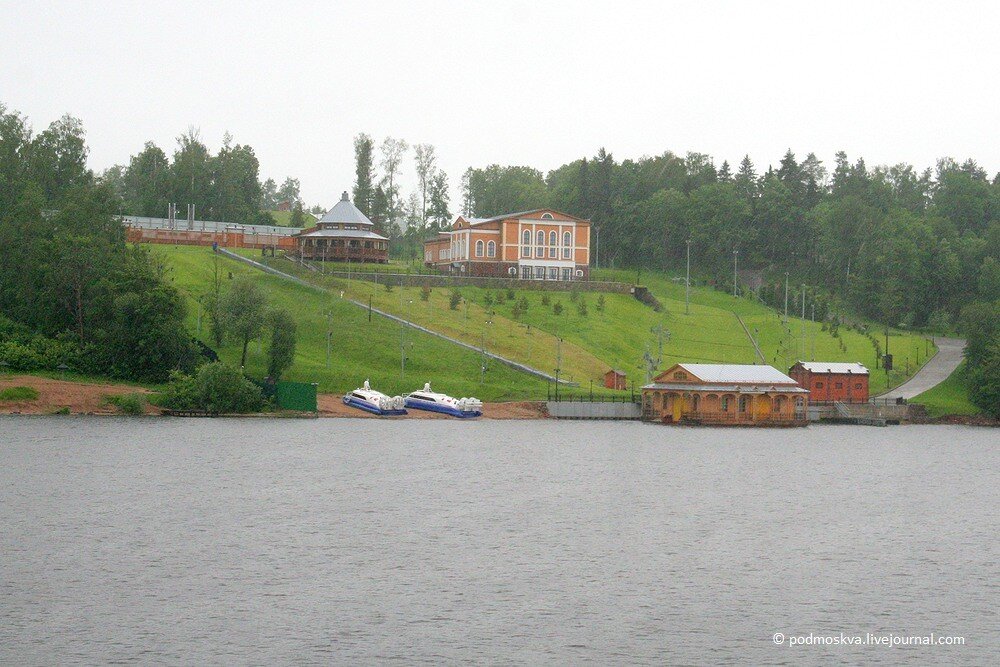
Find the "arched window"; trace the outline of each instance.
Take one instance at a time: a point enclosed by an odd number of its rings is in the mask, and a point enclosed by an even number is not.
[[[571,232],[567,231],[563,235],[563,248],[562,255],[565,260],[571,257],[572,245],[572,236]]]
[[[524,230],[523,235],[523,245],[530,245],[531,243],[531,234],[530,230]]]
[[[477,240],[475,246],[475,253],[476,257],[483,257],[484,245],[483,240]]]
[[[536,245],[545,245],[545,235],[544,231],[538,231],[537,234],[536,241]]]
[[[536,233],[536,257],[540,258],[544,256],[545,251],[544,247],[545,243],[545,232],[540,230]]]
[[[551,220],[554,219],[553,215],[549,213],[544,213],[541,215],[541,219]]]
[[[522,236],[522,251],[521,253],[522,257],[530,257],[531,253],[530,244],[531,246],[531,234],[530,230],[524,230]]]
[[[557,241],[557,233],[554,231],[550,231],[549,238],[549,245],[554,246],[556,245]]]
[[[487,257],[492,258],[496,256],[496,246],[495,242],[491,240],[487,244]]]

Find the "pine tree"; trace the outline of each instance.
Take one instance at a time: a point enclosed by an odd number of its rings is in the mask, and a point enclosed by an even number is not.
[[[370,218],[373,212],[374,196],[374,142],[368,134],[360,133],[354,139],[354,143],[356,166],[356,176],[353,191],[353,203],[360,211]]]

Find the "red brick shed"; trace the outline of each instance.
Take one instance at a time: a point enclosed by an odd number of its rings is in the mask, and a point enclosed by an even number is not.
[[[622,370],[611,369],[604,374],[604,387],[619,390],[627,390],[627,380],[626,375]]]
[[[813,362],[799,361],[789,370],[789,375],[801,386],[810,391],[810,402],[833,402],[861,403],[869,401],[869,370],[860,363],[828,362]]]

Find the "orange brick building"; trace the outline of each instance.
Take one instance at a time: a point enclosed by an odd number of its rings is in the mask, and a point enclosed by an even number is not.
[[[451,229],[424,243],[425,264],[439,269],[470,276],[505,277],[529,280],[571,281],[589,279],[590,247],[590,222],[550,209],[537,209],[487,218],[457,217]]]
[[[645,420],[672,423],[719,425],[807,425],[808,392],[789,377],[771,366],[745,365],[678,363],[657,376],[652,383],[642,387],[642,413]]]
[[[835,402],[860,403],[869,401],[869,370],[860,363],[826,362],[813,362],[799,361],[789,370],[789,375],[810,392],[810,400],[814,402]]]

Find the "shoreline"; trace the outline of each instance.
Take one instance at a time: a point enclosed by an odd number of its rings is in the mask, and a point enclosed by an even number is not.
[[[38,391],[39,397],[34,400],[0,402],[0,415],[46,416],[51,415],[126,416],[107,401],[107,397],[137,393],[149,396],[156,392],[133,385],[98,382],[77,382],[30,375],[0,375],[0,389],[18,386],[28,386]],[[286,419],[298,418],[341,419],[345,418],[366,419],[422,419],[454,420],[453,416],[412,409],[406,416],[379,416],[345,405],[340,394],[318,394],[318,413],[279,412],[244,415],[219,415],[223,417]],[[545,401],[484,402],[482,420],[555,420],[548,413]],[[907,424],[932,425],[958,425],[988,427],[1000,427],[1000,421],[983,415],[945,415],[939,417],[922,419]],[[146,403],[144,416],[163,416],[163,410],[157,406]]]

